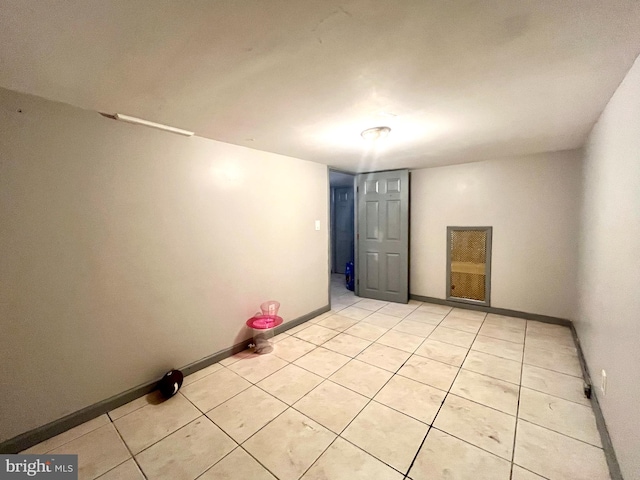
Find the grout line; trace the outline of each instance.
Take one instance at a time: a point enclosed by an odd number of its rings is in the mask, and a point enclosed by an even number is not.
[[[578,405],[582,406],[586,408],[591,408],[590,404],[584,404],[562,397],[555,395],[554,394],[525,385],[521,385],[522,387],[523,388],[540,393],[562,400]]]
[[[513,475],[513,468],[516,450],[517,430],[519,415],[522,387],[522,379],[524,367],[524,353],[525,345],[523,342],[523,359],[521,363],[520,380],[518,390],[518,398],[516,412],[516,420],[515,424],[513,441],[512,446],[512,451],[510,471],[510,480],[512,479]],[[526,337],[528,325],[528,321],[526,321],[525,326],[525,340],[526,342]]]
[[[197,475],[194,480],[196,480],[200,478],[204,475],[212,468],[221,462],[239,448],[241,448],[241,446],[236,442],[237,446],[225,455],[212,465],[206,468],[201,474]]]
[[[599,450],[604,450],[603,446],[598,446],[581,439],[568,435],[565,433],[555,430],[543,425],[541,425],[530,420],[520,417],[518,420],[525,422],[555,433],[571,439],[582,443],[591,447],[601,449]]]
[[[330,380],[328,376],[325,380],[311,391],[307,395],[324,383],[326,381],[330,381],[340,386],[356,393],[368,399],[368,400],[365,404],[351,420],[347,424],[336,437],[337,438],[339,437],[355,446],[364,452],[369,455],[393,469],[394,471],[398,471],[401,475],[403,473],[385,462],[379,458],[364,450],[351,442],[347,438],[342,437],[342,433],[344,433],[355,420],[367,407],[369,405],[374,401],[374,397],[392,380],[397,373],[406,363],[410,359],[413,354],[409,354],[409,356],[394,372],[387,370],[375,365],[372,365],[366,362],[362,362],[380,369],[385,371],[391,373],[391,375],[387,381],[371,396],[373,397],[367,397],[366,395],[362,395],[360,392],[356,392],[353,390]],[[303,475],[317,462],[328,449],[331,446],[329,445],[311,465],[305,472]],[[350,356],[351,360],[341,367],[342,368],[352,361],[357,359],[355,357],[351,357]],[[398,412],[412,419],[414,418],[402,412]],[[419,344],[414,351],[415,352],[424,341]],[[306,417],[308,417],[303,412],[298,412]],[[370,345],[366,348],[363,351],[370,347],[372,344],[377,342],[377,340]],[[297,411],[299,411],[293,407],[290,407]],[[420,422],[421,423],[425,423],[415,419],[413,419]],[[365,319],[363,319],[358,322],[361,322]],[[391,407],[384,406],[391,409]],[[388,348],[393,348],[392,346]],[[401,351],[403,350],[395,349]],[[404,351],[403,351],[405,353],[409,353]],[[340,370],[339,368],[336,372]],[[374,313],[376,312],[372,312],[372,314]],[[326,429],[330,431],[332,430]],[[333,443],[335,442],[335,438]],[[325,428],[327,427],[322,426]],[[375,402],[378,403],[380,402]]]
[[[418,456],[423,447],[426,440],[431,430],[436,427],[433,426],[454,384],[470,351],[471,351],[471,347],[477,338],[478,334],[476,333],[474,340],[471,344],[460,367],[458,367],[458,370],[447,391],[435,415],[432,420],[426,433],[409,467],[404,475],[404,480],[408,479],[408,475],[413,467]],[[486,318],[486,313],[482,321],[481,328]],[[445,318],[450,314],[448,314],[443,318]],[[452,309],[449,313],[451,313]]]
[[[143,476],[146,480],[148,478],[138,461],[129,446],[126,442],[122,436],[120,432],[114,424],[113,427],[121,441],[124,444],[136,465]],[[108,472],[106,472],[101,475],[103,475]],[[121,465],[120,463],[118,466]],[[167,437],[162,437],[165,438]]]

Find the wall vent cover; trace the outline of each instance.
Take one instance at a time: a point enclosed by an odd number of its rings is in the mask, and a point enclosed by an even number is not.
[[[489,305],[490,295],[490,268],[492,227],[447,227],[447,299],[452,300],[485,305]]]

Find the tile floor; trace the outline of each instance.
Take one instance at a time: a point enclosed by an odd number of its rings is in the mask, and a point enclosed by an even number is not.
[[[245,351],[187,377],[179,394],[163,403],[152,393],[29,449],[26,453],[78,453],[81,479],[124,480],[150,479],[317,480],[473,479],[477,480],[610,479],[591,406],[582,394],[581,372],[570,331],[564,327],[414,301],[404,306],[356,297],[342,286],[342,276],[333,278],[332,310],[276,337],[274,353],[264,356]]]

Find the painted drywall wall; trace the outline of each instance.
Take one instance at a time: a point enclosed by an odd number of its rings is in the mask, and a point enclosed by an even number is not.
[[[564,318],[572,318],[575,312],[575,294],[581,157],[579,151],[560,152],[411,171],[411,201],[410,290],[412,294],[445,299],[446,295],[446,226],[493,226],[491,306]]]
[[[638,59],[610,101],[591,133],[585,149],[584,172],[584,189],[580,241],[579,306],[576,327],[596,391],[624,478],[628,480],[640,480],[640,369],[640,296],[637,289],[640,283],[640,59]],[[602,369],[607,371],[606,396],[599,391]]]
[[[0,442],[138,385],[158,378],[168,369],[189,364],[248,338],[244,323],[268,298],[281,301],[281,316],[287,321],[328,305],[327,166],[194,137],[190,138],[107,119],[93,112],[0,89],[0,357],[1,361]],[[315,231],[315,220],[321,220],[321,231]]]

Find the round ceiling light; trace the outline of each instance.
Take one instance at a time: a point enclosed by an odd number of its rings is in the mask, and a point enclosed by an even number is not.
[[[380,127],[375,127],[367,129],[361,132],[361,136],[366,140],[370,140],[374,141],[386,137],[390,133],[391,129],[386,126],[378,126]]]

